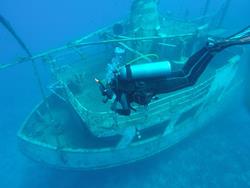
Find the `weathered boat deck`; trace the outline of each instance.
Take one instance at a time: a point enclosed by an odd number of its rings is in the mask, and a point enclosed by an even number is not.
[[[117,54],[113,52],[117,46],[125,49],[124,59],[122,58],[122,66],[133,63],[140,63],[160,61],[168,61],[176,63],[173,71],[178,70],[189,57],[203,45],[211,31],[209,24],[201,25],[191,21],[182,21],[172,18],[159,16],[157,5],[157,1],[139,1],[135,0],[131,8],[131,13],[127,20],[118,22],[118,32],[115,31],[113,26],[104,28],[63,46],[37,55],[26,60],[42,61],[50,66],[50,70],[55,82],[49,87],[52,93],[35,107],[24,123],[19,132],[21,150],[28,156],[35,160],[62,168],[81,169],[96,169],[122,165],[149,157],[179,142],[203,126],[221,107],[221,99],[235,86],[235,76],[238,66],[238,58],[225,62],[231,58],[224,58],[211,62],[205,72],[194,86],[166,94],[158,95],[159,99],[152,101],[147,107],[131,104],[137,111],[128,116],[122,116],[110,110],[110,101],[106,104],[102,103],[102,97],[98,87],[94,80],[96,78],[101,80],[105,79],[107,66]]]
[[[130,117],[123,117],[117,118],[117,124],[114,126],[106,126],[104,120],[95,119],[89,124],[85,122],[77,115],[72,107],[58,98],[59,97],[53,95],[49,97],[50,115],[47,110],[46,104],[41,104],[39,108],[34,111],[31,116],[25,124],[22,134],[31,140],[35,140],[39,142],[64,148],[70,148],[74,149],[81,148],[108,148],[116,146],[120,137],[128,127],[132,126],[142,131],[147,128],[154,126],[157,127],[158,124],[165,122],[165,126],[159,128],[161,135],[165,130],[176,117],[176,124],[180,124],[187,119],[198,110],[203,100],[207,101],[206,96],[209,90],[212,79],[204,81],[210,71],[208,71],[200,80],[196,86],[192,88],[188,88],[180,92],[160,96],[160,99],[152,103],[146,110],[142,109],[135,113]],[[102,98],[96,87],[96,92],[90,87],[86,87],[86,90],[90,90],[95,93],[97,98],[92,99],[93,95],[89,95],[90,97],[83,95],[84,99],[88,98],[88,104],[93,109],[101,104],[101,102],[97,100]],[[102,104],[104,107],[109,109],[109,104]],[[97,138],[98,135],[106,136],[106,138]],[[99,113],[100,118],[106,118],[106,114],[102,117]],[[115,114],[111,112],[112,115],[116,116]],[[94,87],[96,85],[90,84]],[[177,117],[181,115],[182,113],[182,117]]]
[[[115,146],[124,134],[128,131],[133,131],[138,130],[142,132],[146,130],[147,134],[151,131],[156,134],[151,127],[156,127],[155,129],[161,134],[167,134],[172,129],[175,124],[180,124],[197,112],[204,102],[208,100],[211,89],[211,84],[214,82],[215,70],[221,67],[212,63],[201,77],[195,86],[167,94],[158,95],[159,99],[154,101],[146,107],[139,106],[135,104],[131,104],[138,110],[129,116],[120,116],[110,110],[111,103],[106,104],[102,103],[102,97],[98,87],[94,80],[96,78],[101,79],[105,78],[105,70],[112,57],[112,50],[114,46],[103,46],[93,47],[91,51],[83,47],[75,48],[69,48],[63,53],[52,52],[56,54],[50,61],[51,64],[58,63],[60,67],[55,67],[54,72],[57,82],[52,88],[53,94],[48,99],[49,106],[44,102],[35,110],[27,121],[22,131],[28,138],[59,147],[80,148],[102,148]],[[197,29],[196,24],[183,22],[166,18],[162,18],[161,23],[161,28],[158,35],[167,36],[182,35],[184,30],[187,33],[195,33]],[[125,44],[117,43],[126,47],[130,53],[127,57],[126,62],[132,61],[135,57],[148,55],[135,52],[128,46],[134,44],[130,42]],[[168,45],[174,44],[182,41],[184,39],[176,38],[155,41],[165,44],[167,49]],[[184,63],[183,59],[188,59],[184,54],[180,53],[177,59],[173,59],[173,62]],[[161,60],[172,60],[168,55],[163,57],[157,57]],[[104,32],[111,32],[111,28],[107,28]],[[140,40],[141,44],[148,41]],[[188,38],[197,37],[189,35]],[[159,51],[151,51],[157,54]],[[179,69],[183,65],[178,65]],[[58,84],[60,89],[55,86]],[[161,126],[162,122],[166,125]],[[77,42],[81,43],[81,39]],[[131,34],[127,33],[128,37]]]

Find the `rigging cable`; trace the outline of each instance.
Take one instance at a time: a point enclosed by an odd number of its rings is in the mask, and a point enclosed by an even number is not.
[[[15,39],[21,47],[27,54],[30,59],[32,66],[35,77],[38,83],[39,88],[42,96],[43,100],[46,101],[46,97],[45,92],[43,88],[41,79],[34,59],[32,59],[32,55],[30,51],[21,39],[16,33],[15,31],[9,22],[0,14],[0,22],[7,30]],[[7,64],[6,66],[8,66]]]

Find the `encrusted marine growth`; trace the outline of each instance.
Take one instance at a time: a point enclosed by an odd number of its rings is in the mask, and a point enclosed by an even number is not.
[[[139,33],[143,36],[150,36],[154,35],[156,30],[160,28],[159,21],[158,2],[158,0],[135,0],[132,5],[131,8],[130,22],[134,32],[141,32]]]
[[[130,31],[133,37],[149,37],[158,35],[158,32],[160,28],[160,22],[158,8],[158,0],[134,0],[131,7],[130,20],[129,18]],[[142,41],[144,42],[137,43],[137,46],[133,46],[138,50],[141,52],[145,53],[149,53],[152,49],[152,41],[148,42]]]

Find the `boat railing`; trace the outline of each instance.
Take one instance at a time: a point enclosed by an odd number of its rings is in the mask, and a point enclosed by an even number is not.
[[[33,57],[35,59],[41,59],[50,64],[51,72],[56,76],[56,81],[61,85],[65,92],[67,97],[66,98],[71,104],[75,110],[90,129],[118,129],[131,123],[137,122],[141,124],[149,124],[144,121],[150,122],[150,118],[154,118],[162,114],[171,114],[185,106],[189,106],[195,104],[195,101],[202,101],[206,95],[216,74],[212,75],[206,80],[196,85],[168,95],[164,96],[160,99],[151,103],[148,107],[143,109],[139,108],[135,113],[128,117],[119,116],[115,113],[111,111],[95,112],[87,108],[85,104],[80,101],[70,89],[68,86],[67,79],[63,78],[66,74],[60,74],[60,68],[66,65],[70,67],[76,67],[75,64],[79,64],[84,69],[86,63],[96,62],[95,59],[102,54],[106,54],[100,52],[105,50],[106,44],[118,43],[121,44],[128,42],[140,40],[152,40],[152,37],[147,38],[130,38],[114,39],[97,42],[86,42],[86,40],[99,34],[103,29],[79,40],[60,48],[51,50]],[[165,39],[179,37],[189,37],[193,34],[185,34],[187,35],[169,36],[163,36]],[[90,45],[95,46],[98,50],[90,50],[86,47]],[[154,116],[148,116],[148,114],[154,114]],[[157,37],[153,37],[154,39],[158,39]],[[163,121],[165,119],[159,118]]]
[[[82,119],[86,122],[88,127],[94,132],[99,135],[102,135],[102,130],[110,129],[110,132],[106,131],[105,130],[105,134],[112,134],[112,131],[118,131],[123,128],[127,126],[141,125],[141,127],[145,127],[149,126],[152,122],[156,123],[156,122],[160,123],[170,118],[172,114],[180,113],[186,110],[190,109],[196,105],[206,101],[206,99],[211,92],[211,87],[217,76],[219,74],[230,66],[233,66],[233,62],[215,71],[215,73],[210,75],[208,79],[194,86],[164,97],[163,97],[157,101],[152,102],[147,108],[143,110],[139,110],[128,117],[119,116],[112,112],[94,112],[90,111],[86,108],[84,108],[84,104],[80,104],[76,101],[72,102],[76,109],[78,109]],[[75,97],[72,96],[72,99],[76,100]]]
[[[67,99],[71,104],[75,110],[90,129],[98,134],[102,134],[102,130],[105,128],[110,128],[110,131],[121,128],[130,124],[138,123],[145,124],[145,126],[153,120],[149,120],[146,114],[151,114],[151,119],[156,117],[159,115],[164,114],[164,119],[161,118],[161,122],[162,121],[169,117],[167,116],[173,114],[177,110],[185,106],[191,107],[187,104],[195,105],[194,100],[197,103],[202,100],[203,100],[207,93],[214,78],[212,75],[209,79],[203,82],[196,86],[187,89],[178,93],[169,95],[162,98],[156,101],[149,105],[148,110],[142,110],[137,112],[133,114],[129,117],[122,117],[112,112],[94,112],[88,109],[77,99],[72,92],[65,83],[61,83],[67,95]],[[146,119],[148,123],[144,123]]]
[[[153,102],[146,108],[142,109],[138,108],[137,112],[134,113],[128,117],[123,117],[118,115],[111,111],[95,112],[88,109],[84,103],[80,102],[73,92],[69,88],[65,80],[57,76],[57,79],[64,89],[67,95],[67,99],[71,104],[75,110],[86,124],[91,130],[114,129],[118,129],[122,127],[134,124],[136,122],[140,124],[145,124],[146,127],[150,122],[150,118],[152,119],[165,113],[165,118],[159,118],[161,122],[167,118],[168,114],[170,115],[183,108],[183,106],[189,108],[193,105],[202,101],[206,97],[210,87],[213,81],[216,76],[216,73],[212,73],[205,81],[201,82],[196,85],[171,94],[169,94]],[[55,53],[52,59],[52,63],[55,62],[61,66],[66,65],[70,65],[76,63],[82,64],[83,69],[84,67],[84,63],[95,62],[92,58],[96,58],[99,54],[103,54],[98,49],[98,54],[89,55],[88,50],[83,46],[75,48],[71,48],[62,54],[60,53]],[[228,66],[227,64],[223,67],[216,71],[218,72],[223,71],[224,68]],[[148,116],[148,114],[154,114],[154,116]],[[80,44],[83,41],[79,41]],[[86,53],[89,56],[85,56]]]
[[[69,100],[74,108],[80,116],[84,122],[86,122],[89,128],[94,131],[98,134],[102,130],[106,128],[113,128],[109,130],[118,129],[129,125],[127,124],[132,124],[140,122],[141,124],[145,124],[145,118],[148,123],[152,122],[147,119],[148,117],[144,114],[155,114],[149,118],[154,118],[160,114],[164,114],[166,119],[169,115],[173,113],[173,109],[177,109],[185,106],[189,106],[186,104],[190,104],[195,105],[194,100],[198,103],[201,99],[202,101],[206,95],[214,77],[213,75],[210,79],[194,87],[188,89],[180,93],[174,94],[165,97],[151,104],[148,108],[149,110],[137,112],[128,117],[122,117],[112,112],[93,112],[84,107],[84,104],[80,103],[70,90],[67,90]]]

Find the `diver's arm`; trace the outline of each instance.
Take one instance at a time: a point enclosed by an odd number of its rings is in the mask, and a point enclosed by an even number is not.
[[[111,106],[111,110],[121,115],[130,115],[131,111],[129,101],[128,103],[128,98],[125,93],[121,93],[121,96],[116,96],[116,98],[114,102],[113,102]],[[121,105],[121,108],[117,108],[117,105],[118,101]]]

